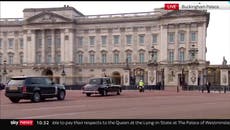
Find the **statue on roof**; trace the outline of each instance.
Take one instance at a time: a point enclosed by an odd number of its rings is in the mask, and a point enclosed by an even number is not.
[[[227,60],[225,59],[225,55],[223,58],[222,65],[227,65]]]

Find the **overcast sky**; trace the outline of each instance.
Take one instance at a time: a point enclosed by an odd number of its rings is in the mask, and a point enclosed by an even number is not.
[[[144,12],[148,11],[152,11],[156,8],[164,7],[164,3],[181,3],[179,2],[172,2],[174,1],[168,2],[164,1],[160,2],[152,2],[148,1],[144,2],[140,1],[141,2],[135,1],[136,2],[128,1],[124,2],[120,1],[107,2],[101,1],[93,2],[95,1],[89,1],[85,2],[81,1],[80,2],[72,1],[67,2],[61,1],[56,1],[52,2],[46,1],[40,2],[36,1],[16,2],[11,1],[9,2],[3,1],[5,2],[0,2],[0,18],[23,18],[23,9],[28,8],[36,8],[59,7],[63,7],[64,5],[68,5],[73,7],[85,15],[109,14],[120,13]],[[223,56],[224,56],[230,65],[230,9],[228,10],[208,10],[210,13],[210,19],[208,28],[207,33],[207,39],[206,43],[207,47],[207,51],[206,60],[210,61],[211,64],[222,64]],[[206,2],[204,3],[219,3],[217,2]],[[230,4],[228,1],[222,3]],[[192,3],[190,2],[182,2],[185,3]],[[197,1],[194,3],[198,3]]]

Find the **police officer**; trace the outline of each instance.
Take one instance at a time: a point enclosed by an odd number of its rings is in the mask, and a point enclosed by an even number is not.
[[[144,83],[141,79],[138,83],[138,87],[140,92],[144,92]]]

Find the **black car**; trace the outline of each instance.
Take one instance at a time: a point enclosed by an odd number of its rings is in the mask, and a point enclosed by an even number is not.
[[[0,83],[0,90],[3,90],[5,87],[6,86],[2,83]]]
[[[86,94],[87,96],[91,96],[91,94],[102,94],[100,95],[105,96],[109,93],[117,93],[115,94],[120,95],[120,93],[122,90],[120,85],[117,85],[113,84],[112,79],[109,77],[102,77],[100,78],[93,78],[89,80],[89,83],[84,86],[83,87],[83,94]]]
[[[17,76],[19,77],[14,77],[10,79],[5,88],[5,96],[9,98],[13,103],[16,103],[20,101],[20,99],[29,99],[33,102],[38,102],[41,100],[45,100],[45,98],[50,98],[57,97],[58,100],[64,100],[66,94],[65,87],[64,85],[58,84],[53,83],[48,77],[39,77],[21,76]]]

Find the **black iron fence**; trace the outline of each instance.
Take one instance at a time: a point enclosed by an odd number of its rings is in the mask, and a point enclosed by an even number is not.
[[[183,85],[182,90],[187,91],[191,91],[195,90],[202,91],[207,91],[208,89],[206,85],[199,85],[201,86],[193,85],[186,85],[188,86],[184,86]],[[225,92],[230,91],[230,86],[225,86],[217,85],[213,85],[209,87],[210,91],[212,91],[217,92],[215,91],[221,92]]]

